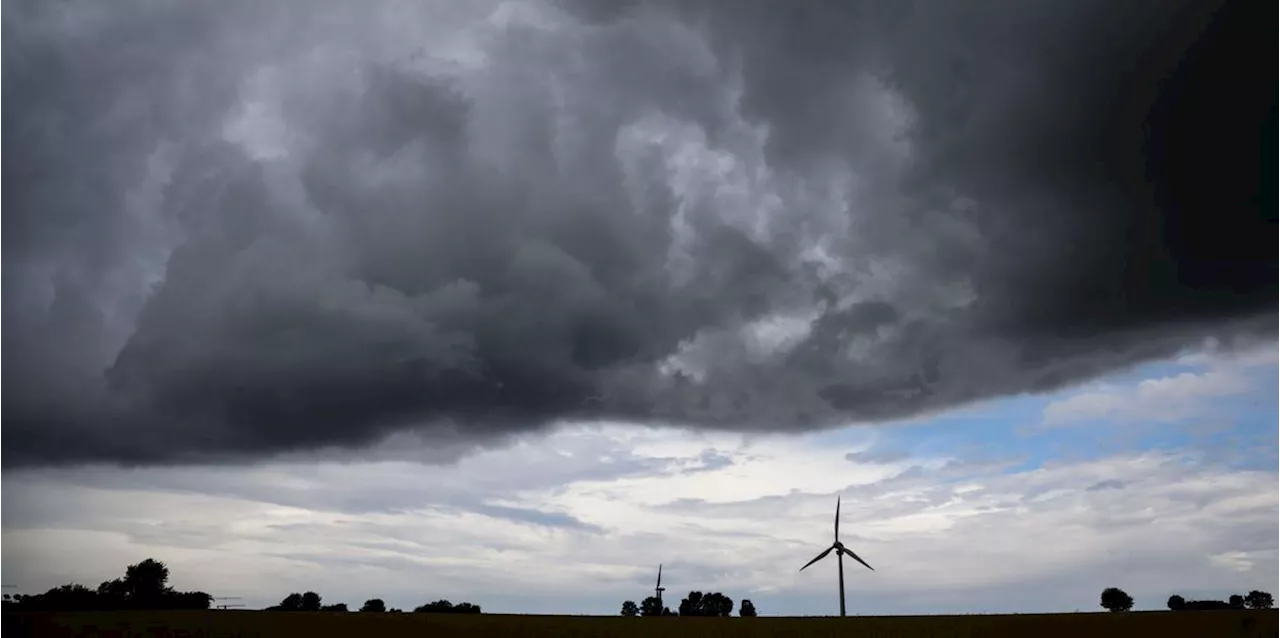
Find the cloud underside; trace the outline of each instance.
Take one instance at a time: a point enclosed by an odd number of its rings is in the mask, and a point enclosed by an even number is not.
[[[726,429],[790,431],[912,415],[997,396],[1061,387],[1215,338],[1225,345],[1274,335],[1277,280],[1271,200],[1262,202],[1258,143],[1274,130],[1274,93],[1246,70],[1270,35],[1242,2],[1217,13],[1205,2],[841,3],[795,9],[785,3],[575,3],[367,5],[223,2],[4,5],[4,399],[6,467],[106,460],[142,464],[236,459],[283,452],[364,446],[408,430],[429,441],[441,461],[557,421],[605,419]]]

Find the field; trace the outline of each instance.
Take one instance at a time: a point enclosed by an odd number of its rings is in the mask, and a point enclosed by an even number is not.
[[[36,636],[122,638],[184,638],[296,636],[312,637],[365,636],[496,636],[561,637],[631,636],[764,637],[853,636],[864,638],[1088,637],[1092,638],[1158,636],[1162,638],[1248,638],[1277,636],[1277,613],[1244,611],[1096,613],[1009,615],[819,618],[635,618],[578,616],[460,615],[338,613],[290,613],[247,611],[212,611],[204,612],[5,613],[3,637]]]

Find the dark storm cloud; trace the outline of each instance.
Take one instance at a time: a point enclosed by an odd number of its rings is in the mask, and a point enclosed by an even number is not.
[[[904,416],[1000,395],[1055,388],[1202,342],[1275,334],[1274,200],[1262,197],[1260,157],[1275,133],[1271,57],[1274,38],[1259,4],[1235,3],[1215,16],[1205,2],[1077,2],[617,3],[504,5],[481,29],[461,30],[493,9],[484,3],[121,2],[4,4],[4,401],[6,466],[83,462],[174,463],[365,445],[410,428],[458,453],[560,420],[603,418],[739,429],[797,429]]]

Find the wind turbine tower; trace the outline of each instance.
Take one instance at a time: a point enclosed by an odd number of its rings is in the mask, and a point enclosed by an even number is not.
[[[665,588],[661,586],[662,564],[660,564],[655,589],[655,596],[659,604],[659,609],[663,609],[662,604],[663,592]]]
[[[875,571],[872,567],[857,555],[842,544],[839,539],[840,499],[838,495],[834,529],[834,540],[833,544],[802,567],[799,572],[824,558],[834,550],[837,552],[839,580],[840,616],[845,618],[846,612],[845,590],[843,571],[843,556],[847,555],[857,561],[870,570]]]

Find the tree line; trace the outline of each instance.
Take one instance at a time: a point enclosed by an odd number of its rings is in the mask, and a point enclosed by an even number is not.
[[[691,591],[680,604],[677,613],[664,606],[659,598],[652,596],[644,599],[638,607],[631,599],[623,602],[621,616],[636,617],[682,616],[689,617],[729,617],[733,610],[733,600],[719,592],[705,593],[698,591]],[[755,617],[757,613],[754,604],[749,599],[742,599],[739,611],[739,617]]]
[[[1172,611],[1231,610],[1251,609],[1256,610],[1270,609],[1274,607],[1274,599],[1271,593],[1253,589],[1247,595],[1232,594],[1227,601],[1217,600],[1186,600],[1182,595],[1174,594],[1168,598],[1166,605]],[[1100,606],[1112,612],[1130,611],[1134,604],[1134,599],[1127,593],[1116,587],[1108,587],[1101,593]]]
[[[55,587],[41,594],[3,596],[3,603],[5,610],[34,611],[99,611],[122,610],[177,610],[208,609],[213,599],[210,594],[198,591],[180,593],[168,585],[169,570],[164,563],[150,558],[127,567],[124,577],[102,582],[96,589],[73,583]]]
[[[96,589],[73,583],[55,587],[41,594],[3,594],[3,607],[5,611],[59,611],[174,610],[208,610],[215,598],[204,591],[178,592],[168,585],[169,569],[163,562],[149,558],[126,568],[124,577],[102,582]],[[267,611],[328,612],[348,612],[346,603],[324,605],[319,594],[309,591],[304,593],[291,593],[278,604],[268,608]],[[467,602],[455,604],[443,599],[421,605],[414,609],[414,613],[449,613],[480,614],[481,606]],[[375,598],[365,602],[360,612],[401,613],[399,609],[388,610],[383,600]]]
[[[278,604],[267,608],[266,611],[307,612],[315,611],[344,612],[350,611],[345,603],[323,605],[321,596],[314,592],[309,591],[304,593],[291,593]],[[454,604],[447,600],[443,599],[427,603],[413,609],[413,613],[452,613],[475,614],[481,613],[481,606],[466,602]],[[404,613],[399,609],[393,608],[388,610],[383,599],[375,598],[366,601],[358,611],[369,613]]]

